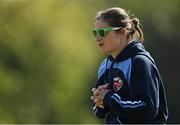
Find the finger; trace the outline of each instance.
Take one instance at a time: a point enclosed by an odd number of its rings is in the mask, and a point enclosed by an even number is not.
[[[104,109],[104,106],[102,105],[99,105],[97,106],[101,108]]]
[[[103,104],[102,100],[98,99],[94,99],[94,104],[95,102],[98,106],[99,105]]]
[[[92,88],[92,92],[94,92],[96,89],[97,88]]]
[[[98,87],[99,90],[106,89],[106,85],[102,85]]]
[[[94,100],[94,96],[91,96],[90,99],[93,100]]]
[[[102,98],[101,97],[101,93],[100,93],[96,96],[94,96],[94,101],[96,99],[101,100]]]
[[[94,99],[95,104],[96,103],[100,102],[100,100],[98,99]]]
[[[93,93],[93,95],[97,96],[99,94],[99,90],[97,88]]]
[[[107,87],[108,89],[109,83],[106,83],[105,87],[106,85],[106,89]]]
[[[98,106],[102,104],[97,100],[94,100],[95,106]]]
[[[101,100],[97,99],[94,99],[94,103],[97,105],[102,105],[103,104]]]
[[[99,100],[94,102],[96,105],[96,106],[100,106],[102,109],[103,104],[103,101],[102,100]]]
[[[101,86],[99,86],[98,89],[101,90],[105,88],[103,85]]]
[[[93,100],[97,100],[95,99],[99,100],[99,96],[93,96]]]
[[[94,101],[94,103],[98,106],[99,105],[103,105],[103,102],[99,100],[98,101]]]
[[[98,89],[102,90],[103,89],[107,89],[109,85],[107,82],[106,84],[99,86]]]

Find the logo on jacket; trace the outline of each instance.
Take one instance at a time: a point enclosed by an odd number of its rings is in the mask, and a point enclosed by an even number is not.
[[[121,88],[123,84],[123,82],[121,78],[119,77],[115,77],[114,80],[113,87],[114,91],[119,91]]]

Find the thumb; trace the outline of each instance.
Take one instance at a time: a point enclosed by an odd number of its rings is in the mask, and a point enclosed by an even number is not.
[[[106,89],[108,84],[105,84],[98,87],[99,90]]]
[[[106,83],[105,86],[107,89],[109,87],[109,83]]]

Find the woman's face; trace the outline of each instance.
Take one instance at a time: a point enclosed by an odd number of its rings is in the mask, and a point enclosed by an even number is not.
[[[124,36],[123,38],[123,34],[120,30],[120,32],[114,31],[109,31],[105,37],[102,37],[98,35],[96,36],[96,40],[101,52],[105,54],[113,54],[113,53],[117,55],[118,52],[119,54],[120,47],[121,49],[123,42],[121,42],[125,40],[123,40]],[[103,28],[112,27],[110,26],[106,23],[102,21],[104,20],[99,19],[101,20],[96,20],[95,24],[95,28],[100,29],[98,28]]]

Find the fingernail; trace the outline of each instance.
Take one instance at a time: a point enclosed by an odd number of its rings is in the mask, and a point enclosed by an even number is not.
[[[90,99],[93,100],[93,96],[91,96]]]
[[[92,91],[95,91],[95,88],[92,88]]]

